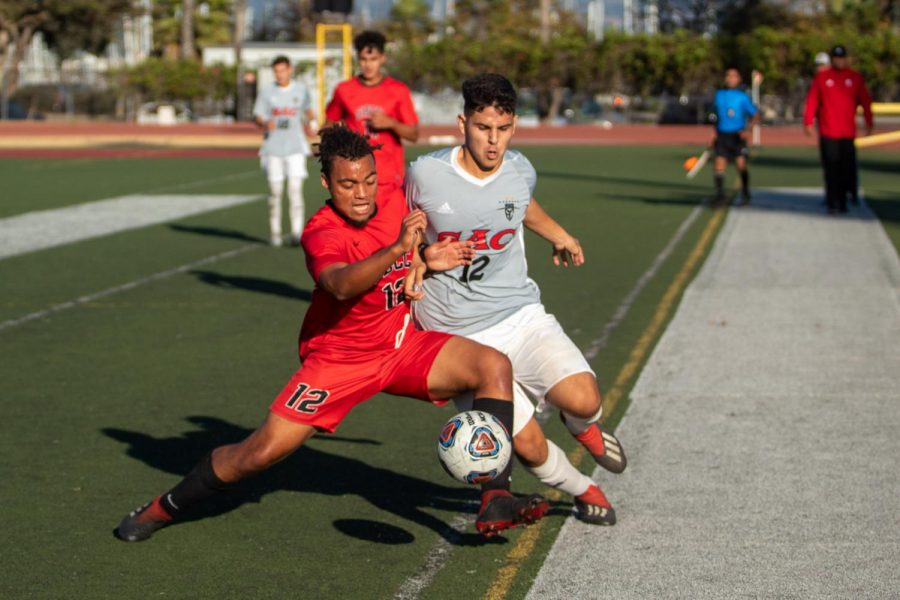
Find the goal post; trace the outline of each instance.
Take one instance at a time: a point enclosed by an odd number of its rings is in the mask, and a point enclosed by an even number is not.
[[[316,27],[316,69],[318,93],[318,112],[317,117],[320,124],[325,122],[326,90],[325,72],[326,52],[326,43],[328,35],[336,33],[341,36],[342,48],[342,73],[344,81],[352,76],[352,27],[349,23],[337,24],[330,24],[318,23]]]

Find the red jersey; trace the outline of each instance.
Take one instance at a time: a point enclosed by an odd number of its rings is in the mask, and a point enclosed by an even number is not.
[[[405,170],[404,150],[401,139],[392,131],[373,131],[370,126],[371,114],[382,112],[404,124],[412,125],[419,123],[407,85],[390,77],[384,77],[377,85],[367,86],[356,78],[342,82],[336,88],[333,96],[326,109],[326,119],[334,122],[343,121],[349,129],[368,136],[372,145],[381,145],[380,149],[374,151],[379,182],[379,186],[392,185],[401,188]]]
[[[311,352],[335,352],[342,354],[391,349],[398,346],[409,323],[409,309],[403,295],[403,281],[410,265],[411,253],[407,253],[390,266],[374,286],[359,296],[341,301],[318,286],[314,289],[311,303],[301,327],[299,346],[300,359],[304,360]],[[397,240],[402,220],[408,210],[403,194],[397,189],[383,195],[384,200],[376,200],[377,212],[364,226],[358,227],[346,221],[330,204],[326,204],[313,215],[305,226],[301,241],[306,255],[307,268],[317,284],[322,270],[335,263],[353,263],[366,258]]]
[[[816,74],[812,82],[807,96],[804,117],[804,125],[811,126],[817,117],[820,136],[832,138],[856,138],[856,106],[862,106],[866,123],[870,128],[873,123],[870,96],[861,74],[854,70],[828,68]]]

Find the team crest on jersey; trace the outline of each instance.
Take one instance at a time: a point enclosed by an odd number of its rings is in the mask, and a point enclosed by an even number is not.
[[[510,221],[513,219],[515,212],[516,205],[513,198],[508,196],[504,198],[501,202],[505,217]]]

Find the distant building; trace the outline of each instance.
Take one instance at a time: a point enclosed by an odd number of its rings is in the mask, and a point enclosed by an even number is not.
[[[78,52],[71,58],[61,61],[57,54],[49,49],[41,33],[36,33],[32,39],[28,50],[19,68],[19,86],[65,83],[71,85],[85,85],[90,86],[101,85],[105,83],[101,75],[111,69],[134,65],[141,62],[150,56],[153,44],[152,19],[149,14],[136,17],[123,17],[112,36],[112,40],[102,55],[98,56],[85,52]],[[143,6],[149,10],[151,0],[140,0]]]

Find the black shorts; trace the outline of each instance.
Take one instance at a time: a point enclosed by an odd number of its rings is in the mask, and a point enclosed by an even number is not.
[[[719,132],[717,134],[714,147],[716,157],[724,157],[727,159],[732,160],[738,157],[747,155],[747,146],[745,140],[741,137],[740,133],[725,133]]]

